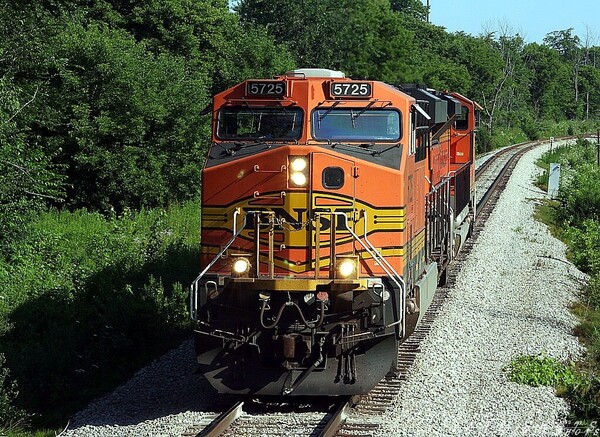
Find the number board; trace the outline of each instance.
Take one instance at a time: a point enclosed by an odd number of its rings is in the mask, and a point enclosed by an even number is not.
[[[330,93],[332,97],[345,97],[364,98],[368,98],[372,97],[372,82],[332,82],[330,88]]]
[[[246,87],[246,95],[251,96],[285,96],[287,88],[286,82],[280,81],[248,81]]]

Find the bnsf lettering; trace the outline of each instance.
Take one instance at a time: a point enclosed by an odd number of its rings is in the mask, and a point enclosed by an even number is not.
[[[299,208],[294,208],[295,217],[290,212],[283,208],[244,208],[244,212],[253,211],[258,211],[262,212],[273,211],[277,221],[284,221],[295,229],[300,230],[304,226],[307,214],[307,209]],[[331,217],[327,215],[321,215],[320,221],[321,225],[320,231],[322,232],[330,230],[331,226]],[[256,215],[252,214],[248,214],[245,230],[246,229],[250,230],[255,228],[256,224]],[[338,217],[336,225],[336,231],[346,231],[346,226],[344,220]],[[268,225],[268,216],[262,213],[260,217],[261,225]],[[349,213],[353,212],[353,209],[335,209],[336,212]],[[314,213],[321,212],[330,212],[331,210],[327,208],[321,208],[319,209],[315,209]]]
[[[244,208],[244,211],[271,211],[275,212],[275,216],[278,221],[284,221],[293,227],[299,230],[304,222],[307,209],[297,208],[293,209],[296,215],[296,218],[283,208]],[[256,217],[254,214],[249,214],[247,217],[246,229],[253,229],[256,225],[255,221]],[[261,224],[268,224],[268,216],[262,213],[261,218]]]
[[[321,224],[321,232],[330,230],[331,226],[331,216],[326,215],[322,215],[320,220]],[[336,219],[336,231],[346,231],[347,229],[343,219],[339,215]],[[351,209],[335,209],[335,212],[341,213],[345,213],[345,214],[353,212],[355,210]],[[328,208],[321,208],[314,211],[316,212],[329,212],[332,210]],[[352,221],[349,218],[348,221]]]

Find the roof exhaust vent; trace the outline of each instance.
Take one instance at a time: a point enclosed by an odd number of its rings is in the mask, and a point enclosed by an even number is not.
[[[305,68],[301,69],[297,69],[292,71],[287,72],[285,75],[289,77],[317,78],[346,78],[345,73],[339,71],[326,69],[312,68]]]

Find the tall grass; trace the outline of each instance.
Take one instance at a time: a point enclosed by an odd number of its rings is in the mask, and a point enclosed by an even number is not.
[[[198,272],[200,215],[198,203],[191,202],[165,210],[126,211],[120,216],[105,216],[85,211],[48,211],[39,215],[27,228],[24,237],[14,243],[0,260],[0,349],[6,357],[6,365],[19,388],[16,406],[31,415],[34,425],[58,426],[67,416],[125,379],[141,366],[180,341],[187,332],[187,286]]]

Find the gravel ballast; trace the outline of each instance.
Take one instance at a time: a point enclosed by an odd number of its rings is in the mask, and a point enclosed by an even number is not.
[[[561,359],[577,357],[582,351],[577,339],[571,335],[576,321],[567,309],[584,276],[566,261],[564,245],[550,236],[546,227],[533,219],[534,206],[546,195],[532,185],[533,175],[540,170],[533,164],[548,146],[541,146],[530,152],[518,163],[508,185],[460,271],[459,276],[429,334],[422,344],[420,353],[397,399],[385,415],[362,418],[351,414],[348,421],[380,423],[377,435],[398,436],[517,436],[562,435],[568,404],[549,387],[534,388],[509,382],[504,369],[515,356],[542,354]],[[62,436],[178,436],[191,426],[207,420],[217,411],[220,398],[196,370],[192,344],[188,341],[135,375],[129,382],[76,415]],[[299,420],[300,415],[277,416],[281,429],[287,429]]]
[[[178,347],[138,372],[126,383],[108,395],[92,403],[84,410],[74,416],[65,432],[60,436],[79,437],[99,437],[142,436],[154,437],[179,436],[191,426],[196,425],[210,419],[218,409],[219,398],[213,388],[197,371],[193,349],[193,344],[191,340],[184,342]]]
[[[546,227],[533,219],[534,207],[546,195],[532,184],[533,176],[540,171],[534,162],[548,147],[543,145],[526,154],[517,165],[509,182],[462,268],[452,291],[422,348],[397,401],[382,425],[382,435],[449,436],[480,435],[531,436],[564,434],[564,419],[569,407],[564,400],[555,396],[554,389],[549,387],[534,388],[508,381],[504,368],[517,356],[542,354],[560,359],[576,358],[582,351],[578,341],[572,334],[577,319],[567,309],[574,300],[574,293],[585,276],[566,261],[564,245],[550,235]]]

